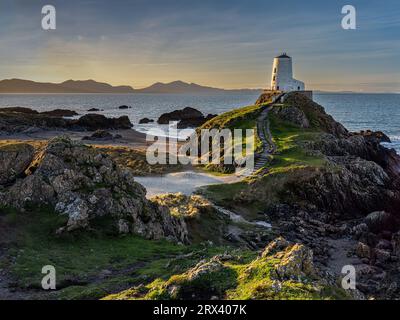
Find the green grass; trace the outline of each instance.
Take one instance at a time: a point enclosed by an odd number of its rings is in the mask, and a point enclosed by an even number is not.
[[[325,162],[322,156],[310,155],[302,145],[302,143],[315,140],[319,136],[320,131],[313,129],[306,129],[300,128],[292,124],[279,119],[277,115],[270,113],[269,117],[270,125],[270,130],[273,137],[273,140],[277,147],[277,152],[273,156],[273,160],[270,166],[271,170],[271,173],[275,172],[282,172],[288,169],[303,168],[306,166],[319,167],[323,166]]]
[[[198,189],[198,193],[202,194],[208,199],[209,199],[214,203],[218,205],[229,207],[229,204],[237,193],[243,190],[247,187],[247,183],[243,181],[243,182],[232,183],[228,184],[219,184],[211,185]]]
[[[214,128],[221,129],[227,128],[232,130],[235,129],[250,129],[255,127],[255,121],[262,110],[259,105],[252,105],[241,108],[232,110],[228,112],[222,114],[214,118],[202,125],[199,129],[210,129]]]
[[[194,252],[201,251],[203,256],[207,257],[227,249],[219,247],[206,247],[201,244],[185,246],[166,241],[147,240],[134,235],[122,236],[109,236],[103,233],[95,232],[81,232],[60,236],[55,236],[55,230],[65,223],[65,218],[55,213],[49,208],[33,208],[23,213],[7,208],[0,208],[1,225],[7,226],[7,230],[12,230],[15,236],[6,256],[1,263],[10,273],[17,283],[17,286],[25,290],[41,288],[42,267],[46,265],[52,265],[56,268],[57,282],[58,289],[55,294],[56,298],[67,299],[97,299],[113,292],[125,289],[146,279],[163,278],[171,276],[172,272],[179,270],[179,266],[174,268],[165,268],[168,261],[182,255]],[[199,259],[195,255],[181,261],[182,266],[194,265]],[[105,272],[110,273],[110,277],[99,276]]]
[[[203,125],[197,129],[198,133],[204,129],[230,129],[233,135],[235,129],[242,129],[242,145],[243,155],[245,155],[246,149],[246,142],[251,143],[252,137],[247,137],[245,129],[253,129],[255,132],[253,151],[256,152],[260,152],[262,148],[262,144],[257,133],[257,119],[262,110],[262,106],[258,105],[251,105],[224,113],[208,121]],[[223,165],[223,157],[221,157],[221,164],[219,165],[210,164],[206,166],[203,166],[203,169],[209,172],[219,172],[229,174],[234,172],[234,167],[231,165]]]

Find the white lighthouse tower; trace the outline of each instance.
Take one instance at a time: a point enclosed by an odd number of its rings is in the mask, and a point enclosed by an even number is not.
[[[305,86],[304,82],[297,80],[293,78],[292,63],[292,58],[285,53],[274,58],[272,73],[271,86],[271,90],[275,90],[287,92],[294,91],[305,91]]]

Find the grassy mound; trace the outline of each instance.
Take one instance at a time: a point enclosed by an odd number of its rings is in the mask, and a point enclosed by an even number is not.
[[[208,121],[196,130],[200,134],[201,130],[206,129],[230,129],[233,135],[236,128],[242,130],[242,141],[243,151],[246,149],[246,129],[253,129],[255,133],[254,146],[254,152],[261,152],[262,144],[257,133],[257,119],[262,111],[262,106],[258,105],[251,105],[243,108],[235,109],[220,115]],[[223,150],[221,152],[221,160],[219,165],[212,164],[208,164],[205,169],[212,172],[227,173],[233,173],[236,168],[232,165],[224,165]]]
[[[167,280],[158,279],[148,284],[135,287],[117,294],[106,296],[106,300],[133,300],[137,299],[154,300],[197,299],[210,299],[215,298],[232,300],[263,299],[295,299],[299,300],[318,299],[345,299],[349,298],[345,292],[334,285],[330,285],[320,280],[313,267],[312,260],[305,262],[304,254],[313,254],[301,245],[290,245],[278,252],[268,252],[259,257],[255,257],[255,253],[238,255],[237,251],[232,255],[226,254],[215,256],[209,260],[199,262],[197,265],[183,273],[174,275]]]
[[[307,143],[317,140],[322,133],[340,131],[342,126],[325,113],[324,109],[301,94],[295,93],[289,95],[283,104],[277,104],[271,107],[268,117],[272,139],[276,147],[276,152],[272,155],[271,160],[268,164],[268,170],[263,176],[246,180],[235,184],[210,186],[201,191],[205,196],[217,204],[229,207],[241,208],[243,213],[249,211],[253,214],[266,209],[270,205],[278,202],[290,200],[290,195],[287,191],[287,186],[295,181],[311,176],[321,168],[325,167],[326,161],[323,156],[307,149]],[[301,110],[307,118],[310,124],[308,128],[301,127],[282,118],[279,112],[274,112],[274,108],[281,109],[294,106]],[[221,115],[221,119],[230,118],[235,111]]]

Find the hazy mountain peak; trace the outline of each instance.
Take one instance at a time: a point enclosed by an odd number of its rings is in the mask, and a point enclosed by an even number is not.
[[[76,80],[70,79],[60,83],[45,83],[28,80],[18,79],[8,79],[0,81],[0,93],[173,93],[178,94],[189,93],[206,93],[243,92],[258,92],[262,89],[256,90],[243,89],[241,90],[229,90],[223,89],[200,85],[192,82],[188,83],[181,80],[178,80],[167,83],[157,82],[150,86],[142,89],[134,89],[130,86],[113,86],[107,83],[99,82],[92,79],[82,80]]]

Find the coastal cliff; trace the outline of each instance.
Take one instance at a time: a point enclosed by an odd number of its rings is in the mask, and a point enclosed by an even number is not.
[[[386,298],[399,296],[392,284],[396,278],[395,271],[398,266],[398,242],[400,226],[400,158],[394,150],[390,150],[382,146],[380,142],[386,142],[390,139],[381,132],[368,131],[356,133],[349,132],[324,111],[323,107],[299,93],[290,93],[283,103],[269,105],[270,111],[269,121],[274,142],[277,148],[263,174],[253,177],[246,183],[241,183],[235,187],[212,186],[204,193],[218,203],[248,215],[261,215],[270,222],[278,233],[293,241],[307,245],[313,250],[315,259],[322,270],[338,275],[345,264],[354,264],[360,275],[358,279],[358,288],[367,296]],[[335,256],[334,250],[342,250],[343,254],[339,257]],[[262,106],[266,100],[261,97],[258,101]],[[388,293],[389,286],[393,290]]]

